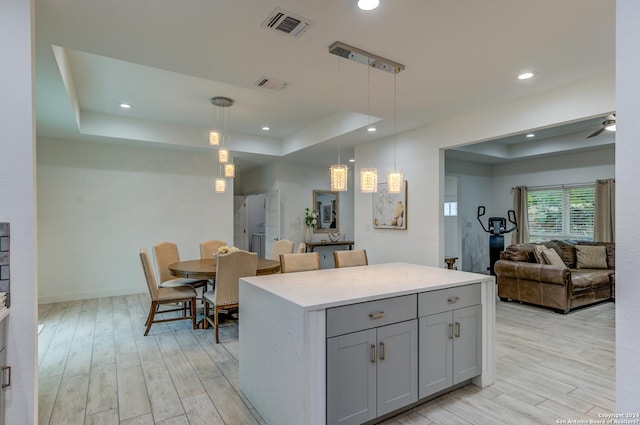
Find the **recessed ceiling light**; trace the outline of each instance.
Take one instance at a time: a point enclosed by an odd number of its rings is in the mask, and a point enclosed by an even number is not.
[[[358,0],[358,7],[362,10],[368,11],[377,8],[379,5],[379,0]]]
[[[355,159],[354,158],[350,158],[349,161],[349,162],[354,163],[355,161]]]
[[[519,75],[518,74],[518,79],[521,80],[526,80],[531,78],[535,75],[534,74],[533,72],[526,72]]]
[[[375,132],[377,131],[376,127],[371,126],[367,128],[367,131],[370,132]]]
[[[125,103],[120,103],[119,106],[120,108],[125,109],[129,109],[133,106],[131,104]]]
[[[269,131],[270,129],[271,128],[267,126],[263,126],[262,129],[264,131]]]
[[[527,138],[531,138],[535,137],[535,134],[534,133],[530,133],[526,135]]]

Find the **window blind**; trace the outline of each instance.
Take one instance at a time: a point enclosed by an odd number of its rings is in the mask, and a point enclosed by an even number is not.
[[[564,239],[593,240],[595,196],[595,185],[587,186],[540,190],[528,190],[528,213],[530,238],[532,242],[553,239]]]

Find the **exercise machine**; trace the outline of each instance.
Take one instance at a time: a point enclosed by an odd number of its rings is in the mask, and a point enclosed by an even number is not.
[[[517,229],[517,224],[514,210],[508,210],[507,214],[508,220],[514,226],[507,230],[507,220],[503,217],[489,217],[487,223],[487,228],[484,224],[481,219],[485,214],[486,211],[484,206],[478,206],[477,214],[477,218],[485,232],[490,233],[490,265],[489,270],[491,275],[495,277],[494,267],[495,263],[500,257],[500,252],[504,250],[504,234],[509,233]]]

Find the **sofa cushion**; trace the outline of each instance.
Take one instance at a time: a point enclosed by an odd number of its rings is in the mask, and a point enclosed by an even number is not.
[[[567,267],[571,268],[575,268],[577,259],[576,256],[575,244],[571,241],[559,240],[550,241],[555,245],[553,247],[557,250],[564,262]]]
[[[572,291],[578,291],[588,289],[599,286],[610,284],[611,281],[610,276],[613,272],[608,270],[571,269]]]
[[[502,257],[506,260],[514,261],[535,262],[535,258],[533,255],[533,245],[529,243],[522,243],[508,246],[503,253]]]
[[[534,259],[535,257],[537,263],[542,264],[547,264],[545,259],[541,252],[546,249],[548,248],[544,245],[540,244],[538,245],[533,245],[533,251]]]
[[[607,254],[607,267],[610,269],[615,270],[615,243],[611,242],[598,242],[584,241],[580,241],[577,245],[600,246],[605,246]]]
[[[578,269],[607,269],[607,255],[605,246],[576,245],[576,252],[577,261],[576,268]]]
[[[559,266],[565,266],[565,264],[563,260],[555,249],[551,248],[549,248],[542,251],[542,255],[544,258],[547,264]]]

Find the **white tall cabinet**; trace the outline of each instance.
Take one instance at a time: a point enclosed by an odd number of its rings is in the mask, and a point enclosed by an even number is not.
[[[450,353],[444,364],[452,378],[443,388],[453,385],[455,373],[465,382],[465,373],[470,373],[474,384],[483,387],[493,383],[495,372],[495,280],[489,276],[404,263],[376,265],[244,278],[240,282],[239,351],[240,389],[268,424],[315,425],[332,423],[355,424],[366,422],[420,401],[432,375],[421,376],[420,369],[432,362],[424,357],[432,347],[422,347],[422,339],[432,331],[426,324],[438,314],[448,315],[446,330],[453,329],[451,348],[447,349],[449,335],[440,341]],[[473,347],[473,355],[455,356],[466,351],[455,347]]]

